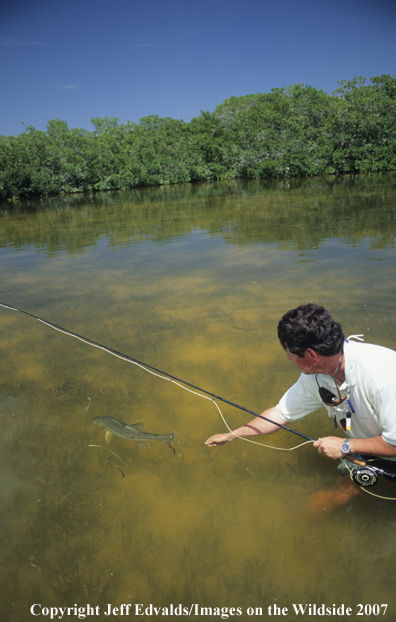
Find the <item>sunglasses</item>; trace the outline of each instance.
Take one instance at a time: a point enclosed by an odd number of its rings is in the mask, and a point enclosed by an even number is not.
[[[339,405],[347,399],[347,395],[342,396],[337,385],[336,386],[338,394],[338,397],[326,388],[324,387],[320,387],[317,378],[316,379],[317,383],[320,397],[322,401],[325,405],[334,407]]]

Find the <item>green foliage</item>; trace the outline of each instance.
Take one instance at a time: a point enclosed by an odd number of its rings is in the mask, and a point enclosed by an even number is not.
[[[91,119],[94,131],[69,129],[66,123],[58,119],[49,121],[46,132],[40,131],[29,125],[25,126],[25,131],[17,137],[0,136],[0,199],[65,194],[96,190],[127,189],[140,186],[168,185],[203,180],[285,178],[394,170],[396,166],[396,78],[386,74],[372,78],[369,85],[362,76],[342,81],[332,95],[302,83],[268,92],[228,98],[212,112],[204,111],[188,123],[155,115],[142,118],[138,124],[128,121],[120,124],[118,118]]]

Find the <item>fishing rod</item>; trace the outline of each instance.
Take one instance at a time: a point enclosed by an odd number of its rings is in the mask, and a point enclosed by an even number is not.
[[[233,402],[190,383],[177,377],[156,368],[101,344],[71,331],[39,317],[28,312],[4,303],[0,302],[0,306],[26,315],[38,321],[63,333],[71,336],[91,345],[101,349],[111,354],[151,370],[164,376],[172,380],[176,381],[201,392],[209,396],[214,400],[218,400],[266,421],[283,429],[307,440],[315,443],[315,439],[312,438],[284,425],[274,421],[264,416]]]

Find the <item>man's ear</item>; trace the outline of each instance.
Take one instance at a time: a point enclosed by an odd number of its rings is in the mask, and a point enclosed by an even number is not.
[[[318,355],[316,351],[310,348],[308,348],[305,352],[306,357],[311,359],[313,363],[318,361]]]

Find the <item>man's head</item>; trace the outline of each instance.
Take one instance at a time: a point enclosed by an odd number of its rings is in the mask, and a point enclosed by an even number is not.
[[[286,313],[281,319],[278,325],[278,337],[284,349],[302,358],[307,349],[311,349],[323,356],[331,356],[340,353],[343,348],[343,344],[345,337],[340,324],[336,323],[324,308],[315,304],[307,304],[291,310]]]

